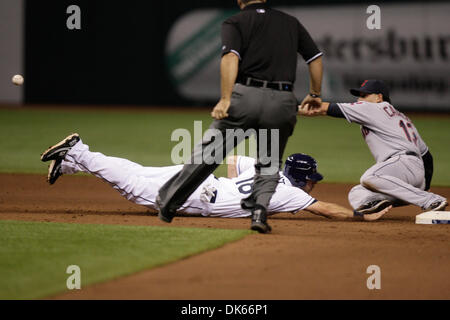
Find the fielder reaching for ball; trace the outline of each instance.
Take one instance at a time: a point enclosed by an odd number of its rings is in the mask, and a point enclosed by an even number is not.
[[[74,174],[78,172],[84,172],[92,174],[108,183],[129,201],[157,210],[156,199],[159,190],[162,185],[182,169],[182,165],[159,167],[145,167],[125,159],[106,156],[97,152],[91,152],[88,145],[84,144],[78,134],[72,134],[54,146],[45,151],[41,156],[41,161],[51,161],[47,181],[52,184],[63,174]],[[329,218],[354,218],[360,220],[371,221],[376,220],[389,211],[389,207],[372,214],[362,214],[332,203],[328,203],[316,200],[307,193],[311,191],[315,183],[323,178],[317,171],[317,165],[315,160],[309,156],[302,154],[294,154],[288,158],[275,193],[271,199],[269,207],[270,214],[282,212],[296,213],[303,210]],[[232,178],[217,178],[211,173],[207,178],[194,192],[180,208],[179,213],[217,217],[237,218],[250,216],[252,212],[242,209],[240,200],[252,192],[252,185],[255,173],[255,159],[240,156],[234,158],[233,167],[229,167],[229,174],[237,176]]]
[[[299,106],[299,114],[307,116],[323,115],[344,118],[349,122],[360,124],[363,137],[375,159],[376,163],[363,174],[360,180],[360,184],[352,188],[348,196],[351,206],[356,210],[363,213],[370,213],[391,205],[398,206],[410,204],[416,205],[427,211],[431,210],[436,211],[444,209],[448,204],[446,199],[439,195],[427,191],[430,187],[433,171],[433,158],[428,148],[410,119],[391,105],[388,87],[380,80],[365,80],[359,88],[349,90],[352,95],[359,97],[356,103],[322,103],[320,108],[315,109]]]

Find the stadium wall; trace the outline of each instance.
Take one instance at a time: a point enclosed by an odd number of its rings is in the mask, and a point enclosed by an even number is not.
[[[23,95],[23,87],[13,85],[11,81],[13,75],[23,73],[23,45],[23,0],[2,0],[0,3],[0,89],[0,104],[19,105],[22,103]]]
[[[110,104],[208,106],[215,102],[219,95],[220,23],[228,16],[236,12],[235,0],[179,1],[162,2],[131,0],[126,2],[99,0],[54,0],[45,2],[28,0],[26,6],[26,75],[25,100],[29,103]],[[423,111],[432,110],[450,111],[450,27],[445,14],[450,8],[445,1],[426,2],[420,1],[383,1],[377,3],[381,8],[381,29],[369,30],[366,25],[368,3],[360,1],[316,1],[314,7],[307,1],[280,1],[271,4],[299,18],[310,31],[325,54],[324,98],[344,101],[351,99],[346,89],[368,78],[382,78],[391,85],[393,102],[402,109]],[[67,29],[67,7],[74,4],[81,8],[81,29]],[[305,65],[300,60],[295,91],[300,100],[306,93],[308,79]]]

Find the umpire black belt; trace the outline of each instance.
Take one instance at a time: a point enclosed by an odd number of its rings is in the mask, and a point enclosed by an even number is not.
[[[281,91],[293,91],[293,84],[289,82],[278,81],[272,82],[248,77],[243,80],[238,83],[240,83],[247,86],[257,87],[268,88]]]

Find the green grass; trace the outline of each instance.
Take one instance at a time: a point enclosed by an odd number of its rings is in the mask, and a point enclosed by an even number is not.
[[[89,144],[92,150],[115,156],[127,158],[144,165],[152,166],[171,165],[171,150],[179,142],[170,140],[172,131],[178,128],[185,128],[193,132],[193,121],[198,120],[203,121],[203,129],[207,128],[211,122],[208,110],[188,113],[171,110],[164,112],[100,111],[76,111],[32,110],[26,109],[10,110],[0,109],[0,147],[2,151],[0,158],[0,172],[46,173],[46,164],[39,162],[39,155],[48,146],[60,140],[73,131],[80,133],[85,143]],[[294,134],[289,141],[285,154],[301,152],[310,154],[318,160],[320,172],[324,174],[326,182],[345,182],[356,183],[364,171],[375,162],[362,138],[358,125],[350,124],[344,120],[327,117],[316,118],[299,118]],[[412,117],[413,121],[431,150],[435,160],[435,172],[432,185],[450,186],[450,151],[448,147],[450,139],[450,117]],[[225,167],[221,165],[215,174],[222,176],[226,174]]]
[[[40,153],[72,132],[78,132],[89,146],[94,150],[107,154],[126,158],[143,164],[155,166],[171,164],[170,150],[177,143],[169,141],[172,131],[178,128],[193,127],[193,121],[197,119],[205,121],[209,116],[201,113],[177,116],[172,113],[122,112],[92,111],[67,111],[9,110],[0,110],[0,148],[9,152],[2,152],[0,160],[0,172],[7,172],[44,173],[47,166],[39,161]]]
[[[120,226],[7,221],[0,221],[0,299],[31,299],[44,297],[66,291],[66,282],[69,276],[66,272],[68,265],[78,265],[81,270],[81,288],[87,285],[134,273],[141,270],[166,264],[201,252],[219,247],[230,241],[235,241],[252,232],[245,230],[236,230],[158,227],[150,226]]]

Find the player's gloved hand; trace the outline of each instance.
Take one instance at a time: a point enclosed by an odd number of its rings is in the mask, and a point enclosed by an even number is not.
[[[204,202],[211,202],[211,199],[215,196],[216,188],[210,185],[205,185],[207,186],[204,186],[200,195],[200,200]]]
[[[308,105],[308,110],[318,108],[320,108],[322,103],[322,99],[319,97],[312,97],[312,96],[308,94],[303,100],[301,104],[301,108],[305,107],[305,105]]]
[[[228,113],[227,112],[230,106],[231,101],[226,99],[221,99],[214,108],[211,113],[211,115],[214,119],[219,120],[228,117]]]

